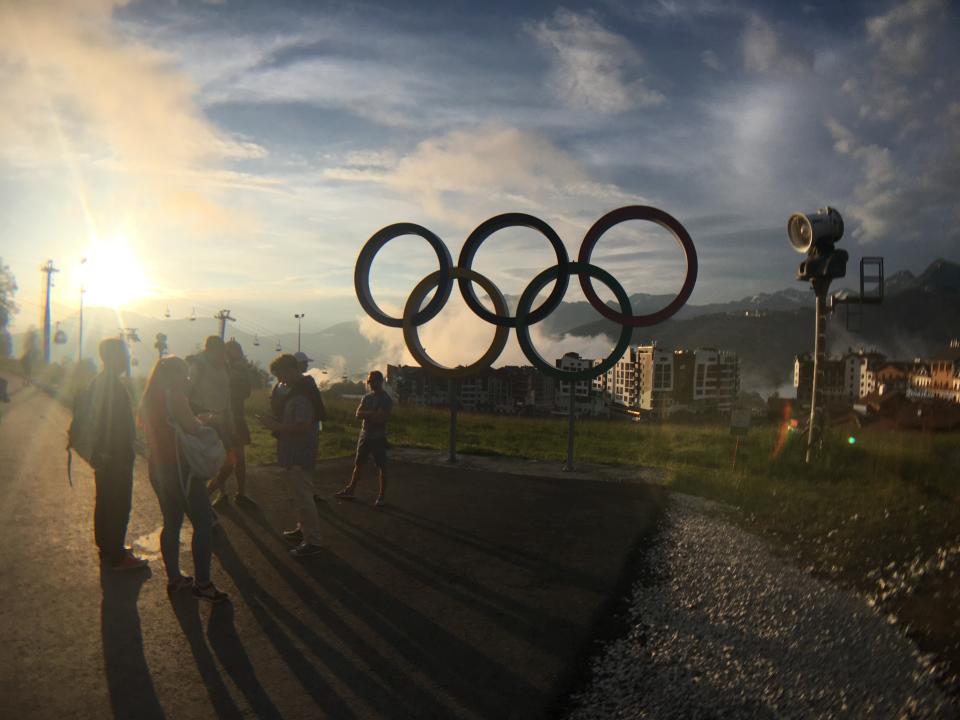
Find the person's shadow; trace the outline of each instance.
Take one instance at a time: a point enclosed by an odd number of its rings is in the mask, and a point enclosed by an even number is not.
[[[102,591],[101,612],[101,630],[105,671],[113,714],[115,720],[148,720],[163,719],[165,715],[157,697],[148,665],[144,653],[140,621],[137,603],[139,594],[144,582],[150,577],[149,569],[119,572],[101,568],[100,582]]]
[[[201,620],[199,602],[188,593],[183,591],[170,595],[170,602],[183,632],[189,643],[196,664],[207,690],[217,718],[242,718],[246,716],[233,699],[214,659],[214,652],[226,671],[246,698],[255,717],[265,720],[281,720],[282,716],[259,681],[253,666],[234,627],[234,610],[230,602],[214,606],[211,610],[206,633]]]

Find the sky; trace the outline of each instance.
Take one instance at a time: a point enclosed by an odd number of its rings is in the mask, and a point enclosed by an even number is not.
[[[38,324],[42,297],[40,264],[55,261],[54,319],[76,312],[83,285],[87,304],[115,305],[149,315],[183,317],[228,308],[250,332],[293,332],[300,312],[307,332],[363,316],[353,292],[353,266],[362,244],[379,228],[398,221],[420,223],[444,239],[455,259],[472,228],[502,212],[528,212],[551,224],[574,257],[586,230],[607,211],[626,205],[655,205],[683,222],[696,244],[701,269],[691,303],[725,301],[793,286],[799,256],[786,243],[788,215],[832,204],[844,215],[851,275],[861,255],[883,255],[888,271],[921,271],[936,257],[960,261],[960,6],[945,0],[783,3],[688,0],[576,3],[454,2],[426,3],[62,0],[0,0],[0,256],[18,278],[20,311],[12,329]],[[683,256],[669,234],[654,225],[629,222],[604,235],[592,257],[631,293],[676,293],[683,280]],[[533,230],[498,232],[479,250],[474,266],[508,294],[518,295],[535,274],[555,263],[549,244]],[[373,267],[373,292],[383,307],[396,309],[437,262],[425,242],[406,236],[384,247]]]

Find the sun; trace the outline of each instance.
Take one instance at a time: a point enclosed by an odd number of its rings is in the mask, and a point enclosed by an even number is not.
[[[127,238],[122,235],[116,235],[105,239],[97,238],[88,251],[82,265],[83,287],[85,295],[85,302],[92,306],[101,306],[119,309],[149,295],[150,289],[148,279]]]

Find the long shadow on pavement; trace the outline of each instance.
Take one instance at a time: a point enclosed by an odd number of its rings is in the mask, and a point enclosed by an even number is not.
[[[396,706],[396,700],[364,672],[281,603],[253,576],[226,535],[220,532],[214,543],[214,552],[223,568],[232,578],[242,597],[271,643],[316,705],[333,718],[352,718],[357,716],[340,698],[339,694],[316,668],[317,663],[327,668],[359,696],[387,717]],[[314,657],[313,662],[303,655],[292,638],[307,647]],[[320,600],[309,590],[305,602],[316,606]],[[272,566],[277,566],[281,560],[275,556],[267,556]],[[346,639],[360,646],[363,640],[354,636]],[[237,520],[236,513],[228,511],[220,514]],[[336,629],[335,617],[330,617],[331,623]]]
[[[572,623],[563,619],[550,618],[544,608],[526,605],[464,576],[451,573],[449,569],[438,563],[433,563],[424,555],[409,551],[349,520],[345,515],[329,512],[323,515],[344,534],[366,550],[399,568],[406,574],[428,585],[464,605],[480,611],[503,628],[525,642],[536,645],[550,653],[558,649],[553,639],[564,635],[574,629]],[[548,626],[545,633],[539,626],[544,623]],[[507,559],[512,564],[524,565]]]
[[[388,645],[390,651],[421,672],[446,693],[457,699],[454,707],[439,703],[437,697],[430,691],[417,685],[393,659],[385,658],[320,601],[308,582],[277,557],[241,515],[233,513],[232,518],[271,563],[274,569],[313,612],[348,644],[360,642],[363,646],[355,649],[386,684],[395,690],[386,717],[399,716],[397,704],[407,699],[411,705],[407,712],[412,716],[447,717],[455,714],[457,705],[486,717],[503,717],[505,698],[529,698],[538,696],[540,691],[524,679],[488,657],[421,613],[407,605],[357,571],[349,564],[328,553],[301,563],[302,570]],[[248,514],[279,544],[285,544],[259,511]],[[430,585],[435,586],[437,581],[428,579]]]
[[[360,658],[366,667],[361,670],[328,642],[321,639],[302,621],[281,606],[275,598],[268,597],[271,612],[285,617],[287,623],[299,638],[313,640],[307,644],[339,679],[345,683],[363,701],[376,708],[382,717],[404,717],[411,716],[444,717],[450,714],[449,708],[439,703],[435,697],[413,683],[407,673],[360,634],[313,590],[308,582],[285,564],[287,551],[290,547],[266,521],[258,510],[245,511],[244,515],[249,516],[269,534],[282,555],[276,554],[248,524],[242,515],[232,514],[231,518],[299,598],[337,638],[346,647]],[[327,573],[320,573],[321,586],[327,588]],[[322,556],[309,559],[313,566],[327,559]],[[408,703],[409,707],[401,712],[402,703]],[[374,681],[371,674],[377,678],[382,685]]]
[[[603,593],[606,589],[603,582],[596,576],[581,572],[571,566],[561,566],[547,562],[543,556],[525,552],[520,549],[491,542],[487,539],[426,516],[387,505],[381,512],[388,514],[423,530],[460,544],[475,551],[484,553],[492,557],[539,573],[548,569],[563,575],[566,582],[586,590]]]
[[[101,631],[105,671],[113,715],[116,720],[162,720],[165,715],[156,693],[152,677],[145,657],[139,612],[137,604],[140,590],[151,574],[148,569],[119,572],[101,568],[100,581],[102,591],[101,610]]]
[[[242,718],[246,716],[233,699],[214,660],[214,652],[223,667],[246,698],[257,717],[263,720],[280,720],[282,716],[262,686],[233,625],[233,609],[230,603],[214,606],[211,610],[206,636],[200,616],[200,604],[191,594],[182,591],[170,596],[170,602],[182,630],[189,643],[192,653],[216,714],[217,718]]]

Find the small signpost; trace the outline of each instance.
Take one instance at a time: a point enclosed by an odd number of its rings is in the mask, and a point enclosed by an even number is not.
[[[735,470],[738,452],[743,439],[747,434],[750,428],[751,414],[750,410],[745,408],[733,409],[731,413],[731,434],[736,438],[733,455],[732,470]]]

